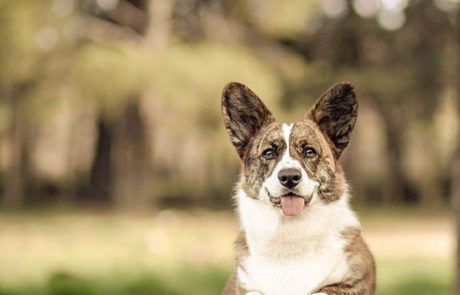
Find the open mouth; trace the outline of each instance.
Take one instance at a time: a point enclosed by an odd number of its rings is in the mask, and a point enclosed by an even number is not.
[[[285,216],[295,216],[301,213],[305,207],[310,201],[312,197],[307,198],[290,192],[280,197],[276,197],[270,196],[271,201],[276,207],[280,208]]]
[[[289,216],[295,216],[299,214],[304,208],[306,204],[305,200],[302,196],[296,195],[292,193],[289,193],[281,197],[281,209],[284,215]]]

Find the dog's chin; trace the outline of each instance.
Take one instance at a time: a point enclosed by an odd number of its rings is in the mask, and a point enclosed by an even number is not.
[[[312,195],[300,195],[293,192],[289,192],[283,195],[275,196],[269,194],[269,198],[270,202],[274,207],[279,208],[282,214],[286,216],[296,216],[300,214],[309,204],[312,198]]]

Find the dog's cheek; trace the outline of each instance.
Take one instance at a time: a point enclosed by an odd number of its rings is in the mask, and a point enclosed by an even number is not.
[[[254,198],[258,198],[262,185],[266,179],[269,175],[270,167],[271,167],[270,162],[265,161],[259,158],[252,158],[248,157],[245,162],[245,167],[244,172],[245,178],[244,189],[248,196]]]
[[[319,184],[318,190],[318,194],[320,198],[324,203],[328,203],[332,202],[336,200],[341,196],[337,189],[336,182],[336,177],[332,169],[328,166],[326,162],[320,162],[315,176],[316,180]]]
[[[320,161],[320,159],[308,160],[299,155],[294,158],[298,160],[306,174],[307,174],[308,178],[318,181],[316,176],[318,168],[318,165]]]

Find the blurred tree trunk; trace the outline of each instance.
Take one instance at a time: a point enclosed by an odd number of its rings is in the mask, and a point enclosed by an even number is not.
[[[150,2],[148,9],[150,22],[145,28],[145,39],[147,44],[154,48],[162,48],[166,46],[171,34],[172,28],[172,17],[174,5],[174,1],[168,0],[156,0]]]
[[[374,94],[373,96],[376,108],[380,115],[384,124],[385,136],[388,154],[387,155],[389,170],[387,178],[387,183],[383,184],[389,189],[383,190],[383,198],[382,203],[387,206],[395,204],[400,204],[404,201],[408,187],[408,182],[404,168],[403,161],[403,135],[404,129],[400,126],[404,126],[400,113],[395,113],[396,110],[390,110],[391,106],[386,105],[382,98]]]
[[[440,166],[440,162],[438,158],[431,155],[437,155],[438,151],[435,145],[436,141],[432,140],[435,135],[430,125],[434,124],[432,119],[427,122],[422,122],[427,127],[423,130],[430,130],[427,132],[423,132],[422,136],[425,138],[424,143],[424,160],[427,164],[425,169],[422,174],[423,175],[419,181],[420,195],[420,205],[427,208],[441,207],[443,205],[441,173],[445,170]]]
[[[95,150],[95,154],[92,165],[91,170],[89,186],[89,193],[92,201],[100,202],[109,201],[111,198],[111,190],[113,174],[112,170],[111,153],[113,141],[114,125],[112,121],[107,118],[104,114],[100,113],[97,119],[97,140]]]
[[[456,227],[457,246],[456,257],[456,279],[455,294],[460,295],[460,132],[458,132],[457,139],[457,145],[455,154],[452,162],[451,179],[451,197]],[[458,108],[458,118],[460,118],[460,105]],[[460,103],[457,102],[459,106]]]
[[[147,131],[148,131],[140,110],[140,105],[137,99],[132,99],[116,113],[107,116],[100,113],[97,126],[98,133],[94,159],[92,165],[89,188],[91,199],[96,202],[110,202],[120,208],[143,208],[151,198],[151,175],[150,148]]]
[[[451,198],[455,221],[456,227],[457,248],[456,259],[456,275],[455,294],[460,295],[460,129],[457,129],[457,144],[451,168]],[[457,54],[456,66],[456,81],[454,80],[456,84],[457,106],[457,120],[460,120],[460,58]],[[460,8],[457,8],[456,17],[456,28],[455,32],[456,36],[456,44],[455,48],[457,53],[460,51]]]
[[[125,97],[126,101],[117,111],[106,118],[101,114],[98,120],[98,137],[94,160],[92,166],[90,189],[93,198],[104,201],[111,201],[117,208],[145,208],[151,199],[152,186],[151,181],[151,162],[148,130],[140,109],[140,94],[133,97]],[[120,2],[115,11],[106,16],[102,15],[96,10],[95,15],[101,18],[106,17],[112,21],[114,26],[128,27],[132,29],[133,36],[141,36],[145,46],[149,46],[153,49],[166,45],[171,28],[173,1],[163,0],[156,1],[136,0],[128,0]],[[137,18],[131,18],[130,15],[137,15]],[[144,21],[138,21],[139,16]]]
[[[426,15],[426,11],[437,9],[433,1],[421,1],[415,5],[408,11],[409,17],[413,14],[419,17],[412,17],[411,27],[413,35],[417,36],[414,40],[414,48],[413,53],[410,57],[414,66],[413,75],[413,80],[417,84],[412,88],[416,98],[414,102],[417,107],[416,119],[422,127],[423,131],[418,134],[423,141],[423,152],[426,156],[421,159],[425,164],[426,169],[418,181],[420,184],[418,187],[418,200],[421,206],[430,207],[439,207],[442,203],[441,175],[443,170],[440,166],[440,160],[432,156],[437,154],[436,140],[432,140],[435,135],[435,131],[432,127],[434,122],[434,115],[439,104],[442,91],[446,86],[442,65],[443,55],[440,44],[444,43],[446,32],[450,35],[452,31],[450,27],[443,27],[439,20],[435,22],[428,17],[420,17],[420,15]],[[432,33],[434,30],[441,33],[435,34]]]
[[[138,100],[132,100],[124,109],[115,123],[113,149],[112,153],[113,161],[113,179],[114,181],[113,196],[115,204],[118,208],[142,208],[149,204],[152,189],[151,180],[151,162],[150,147],[148,138],[146,125],[142,116]]]
[[[6,176],[5,192],[3,200],[3,206],[7,208],[18,208],[24,206],[27,200],[28,189],[32,186],[31,157],[31,151],[33,144],[30,119],[27,113],[27,100],[26,96],[29,90],[35,85],[35,81],[27,81],[14,86],[11,92],[10,101],[11,115],[9,135],[10,135],[10,161]]]

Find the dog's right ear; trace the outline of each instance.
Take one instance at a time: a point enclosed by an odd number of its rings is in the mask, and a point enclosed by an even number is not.
[[[337,160],[340,156],[342,152],[350,142],[350,136],[356,122],[358,105],[354,88],[350,83],[338,83],[322,94],[314,106],[305,117],[317,123],[320,129],[323,133],[328,138],[331,145],[332,151]]]
[[[231,140],[241,158],[244,158],[249,144],[252,138],[259,132],[262,127],[275,121],[271,113],[257,95],[244,85],[236,82],[232,82],[225,86],[222,95],[222,113],[225,125]]]

